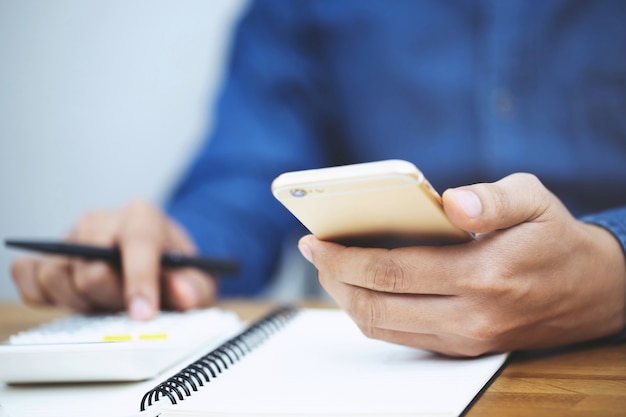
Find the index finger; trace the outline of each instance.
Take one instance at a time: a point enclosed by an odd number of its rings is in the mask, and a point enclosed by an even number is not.
[[[321,273],[328,274],[335,279],[344,283],[381,292],[438,295],[458,295],[464,292],[461,288],[464,274],[473,264],[470,247],[473,243],[436,247],[426,246],[391,249],[347,247],[335,243],[320,241],[311,235],[301,238],[299,244],[300,250],[310,250],[311,261]]]
[[[121,254],[122,273],[124,286],[124,295],[127,308],[132,318],[140,320],[151,319],[159,308],[160,292],[159,278],[161,271],[160,263],[161,255],[164,244],[163,220],[161,214],[154,207],[142,202],[134,202],[125,208],[120,230],[118,244]]]

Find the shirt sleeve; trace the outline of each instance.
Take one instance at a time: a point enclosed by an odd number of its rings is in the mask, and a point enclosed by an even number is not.
[[[606,229],[614,235],[621,245],[626,257],[626,207],[618,208],[591,215],[581,218],[582,221],[600,226]],[[624,328],[621,333],[617,334],[613,339],[617,341],[621,341],[626,340],[626,328]]]
[[[187,230],[202,254],[234,258],[242,264],[241,274],[233,279],[220,279],[220,296],[246,296],[258,294],[265,286],[277,263],[285,236],[299,225],[296,219],[274,199],[270,189],[272,180],[282,172],[316,167],[325,164],[324,117],[317,74],[317,60],[309,54],[309,33],[297,10],[291,10],[292,3],[262,1],[253,3],[243,16],[235,33],[231,57],[216,110],[215,129],[207,138],[190,167],[172,194],[166,206],[167,212]]]

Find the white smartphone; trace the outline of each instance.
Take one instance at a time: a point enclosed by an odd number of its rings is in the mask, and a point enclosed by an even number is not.
[[[333,241],[347,245],[374,247],[396,247],[416,245],[440,245],[466,242],[472,239],[471,234],[456,227],[447,217],[443,209],[441,198],[413,163],[402,160],[385,160],[381,161],[283,173],[272,182],[272,193],[295,217],[319,239]]]

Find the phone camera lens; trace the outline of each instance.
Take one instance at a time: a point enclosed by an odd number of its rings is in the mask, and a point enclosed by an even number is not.
[[[293,189],[290,191],[292,196],[298,198],[306,196],[307,193],[306,190],[302,189]]]

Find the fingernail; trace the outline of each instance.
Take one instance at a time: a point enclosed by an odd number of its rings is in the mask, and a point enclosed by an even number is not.
[[[455,197],[460,206],[464,212],[469,218],[473,219],[479,217],[482,213],[482,204],[480,200],[477,195],[473,192],[468,190],[456,190],[455,193]]]
[[[311,263],[313,263],[312,258],[312,254],[311,250],[309,246],[304,244],[300,244],[299,243],[298,248],[305,259]]]
[[[135,296],[131,301],[129,309],[129,313],[132,319],[137,320],[147,320],[152,318],[153,314],[152,308],[146,298],[142,296]]]

